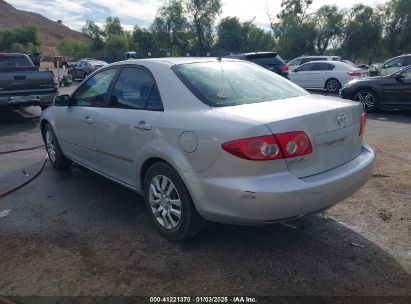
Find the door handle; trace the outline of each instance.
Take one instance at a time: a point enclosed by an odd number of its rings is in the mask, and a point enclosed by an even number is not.
[[[91,118],[87,116],[84,118],[84,122],[88,124],[93,124],[93,119],[91,119]]]
[[[145,130],[151,130],[152,128],[152,126],[151,125],[146,123],[146,122],[142,120],[142,121],[139,122],[134,124],[134,128]]]

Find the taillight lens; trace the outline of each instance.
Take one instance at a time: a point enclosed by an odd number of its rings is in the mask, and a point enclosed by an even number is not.
[[[360,119],[360,127],[359,136],[363,136],[364,132],[365,134],[366,117],[366,113],[365,112],[361,114]]]
[[[285,66],[280,67],[280,70],[285,72],[288,71],[289,71],[289,67],[287,65],[283,65]]]
[[[349,75],[347,76],[362,76],[362,74],[363,73],[354,71],[350,71],[346,73]]]
[[[224,150],[232,154],[241,158],[253,160],[271,160],[281,158],[283,157],[278,143],[275,137],[271,135],[267,136],[263,136],[244,139],[237,140],[228,142],[223,144],[222,147]]]
[[[222,148],[229,153],[238,157],[251,160],[271,160],[304,155],[312,153],[312,148],[311,143],[307,135],[301,131],[285,133],[280,134],[256,137],[249,138],[232,141],[223,144]]]
[[[309,154],[312,152],[312,148],[311,143],[306,133],[301,131],[285,133],[275,135],[279,142],[285,157],[294,157]]]

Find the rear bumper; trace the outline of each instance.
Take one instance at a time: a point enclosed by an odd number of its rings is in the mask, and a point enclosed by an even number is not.
[[[300,217],[318,211],[326,209],[345,199],[354,193],[366,183],[372,173],[375,159],[374,151],[368,146],[364,145],[361,154],[351,161],[331,170],[312,176],[300,179],[287,172],[253,178],[247,177],[214,178],[203,177],[193,174],[183,174],[185,180],[188,185],[197,209],[202,216],[208,220],[233,224],[250,225],[260,225]]]
[[[0,107],[9,107],[13,108],[17,107],[40,106],[48,106],[52,104],[55,97],[58,93],[57,91],[54,92],[34,94],[26,94],[22,95],[18,94],[12,95],[0,95]]]

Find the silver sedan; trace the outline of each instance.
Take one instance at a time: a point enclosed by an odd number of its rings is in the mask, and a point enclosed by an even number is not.
[[[143,195],[150,216],[161,233],[171,240],[181,240],[191,237],[200,231],[206,220],[243,225],[259,225],[294,219],[326,209],[351,195],[367,182],[373,168],[375,155],[372,149],[362,142],[366,118],[361,105],[354,102],[312,95],[284,78],[254,64],[237,60],[214,58],[161,58],[114,63],[102,68],[85,80],[71,96],[63,95],[56,98],[55,103],[41,114],[41,131],[54,169],[68,169],[73,161]]]

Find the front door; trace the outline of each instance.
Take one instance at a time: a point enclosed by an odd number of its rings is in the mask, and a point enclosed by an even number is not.
[[[109,101],[109,106],[101,110],[96,120],[95,133],[97,151],[101,172],[136,189],[138,181],[138,174],[137,170],[139,157],[145,146],[152,138],[162,114],[163,110],[161,99],[153,77],[149,71],[143,68],[137,67],[124,67],[120,73],[118,79],[113,87]]]
[[[70,105],[67,107],[59,107],[58,126],[60,143],[63,151],[67,156],[89,167],[96,169],[97,163],[97,159],[94,135],[94,124],[101,107],[104,105],[107,93],[111,82],[116,74],[118,69],[107,69],[95,75],[77,89],[70,100]]]

